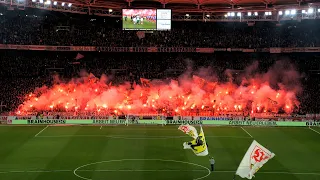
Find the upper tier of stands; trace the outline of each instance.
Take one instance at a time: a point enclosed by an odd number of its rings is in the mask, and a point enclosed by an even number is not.
[[[123,31],[121,19],[117,18],[88,16],[86,15],[76,15],[72,14],[67,16],[55,13],[45,12],[41,16],[29,15],[22,12],[12,11],[0,16],[1,29],[0,27],[0,44],[46,45],[75,46],[95,46],[128,47],[134,47],[138,46],[145,47],[207,47],[248,48],[283,47],[315,47],[320,46],[320,20],[307,20],[300,22],[294,21],[290,22],[281,22],[282,26],[278,26],[273,22],[259,22],[252,26],[248,26],[245,22],[227,23],[181,22],[172,22],[172,31],[146,33],[145,38],[139,39],[135,31]]]

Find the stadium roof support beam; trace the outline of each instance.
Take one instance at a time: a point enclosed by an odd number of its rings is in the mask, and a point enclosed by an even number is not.
[[[160,0],[160,4],[161,3],[163,8],[167,7],[166,6],[167,2],[166,0]]]
[[[131,4],[132,0],[126,0],[127,4],[128,2],[128,7],[131,7]]]
[[[301,5],[302,0],[297,0],[299,8]]]

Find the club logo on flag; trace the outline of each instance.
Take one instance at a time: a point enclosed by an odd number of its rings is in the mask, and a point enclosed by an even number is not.
[[[271,155],[269,154],[265,151],[264,150],[257,146],[256,145],[253,151],[252,150],[251,160],[251,164],[256,164],[254,163],[260,162],[267,159],[270,159]]]
[[[188,133],[186,132],[190,131],[188,127],[189,126],[180,126],[180,130],[184,132],[184,133]]]

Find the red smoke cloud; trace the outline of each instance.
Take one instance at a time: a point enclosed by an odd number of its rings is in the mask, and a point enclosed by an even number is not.
[[[109,77],[103,76],[99,79],[90,74],[83,75],[83,77],[66,82],[57,81],[52,87],[42,87],[35,90],[34,93],[28,94],[25,101],[18,109],[18,114],[22,114],[33,111],[57,111],[94,112],[98,113],[107,112],[139,114],[149,113],[172,112],[178,114],[186,115],[196,111],[216,113],[235,111],[256,113],[263,112],[277,112],[280,110],[290,113],[294,111],[299,106],[299,102],[296,97],[297,93],[301,92],[300,81],[300,75],[293,66],[287,63],[277,62],[265,73],[257,73],[258,64],[255,63],[249,67],[241,74],[234,75],[231,70],[227,70],[226,74],[229,80],[225,82],[217,81],[217,77],[212,75],[212,72],[207,69],[200,69],[196,74],[198,75],[189,76],[190,72],[185,73],[177,80],[170,80],[170,82],[160,81],[150,81],[146,79],[141,79],[141,85],[134,85],[133,90],[128,82],[115,86],[106,83]]]

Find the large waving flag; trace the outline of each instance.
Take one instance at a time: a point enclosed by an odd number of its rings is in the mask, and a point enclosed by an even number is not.
[[[188,142],[184,142],[183,145],[184,149],[190,149],[198,156],[204,156],[208,155],[208,149],[204,133],[202,128],[201,126],[200,133],[198,134],[196,129],[192,126],[188,125],[180,125],[178,129],[182,131],[186,134],[194,138],[193,139],[193,140]]]
[[[198,135],[196,128],[192,126],[187,124],[188,125],[180,125],[178,129],[181,130],[181,131],[195,139],[199,136]]]
[[[254,178],[254,174],[269,160],[271,159],[276,155],[270,151],[254,140],[244,156],[236,172],[236,175],[238,175],[243,178],[252,179],[253,176]]]

